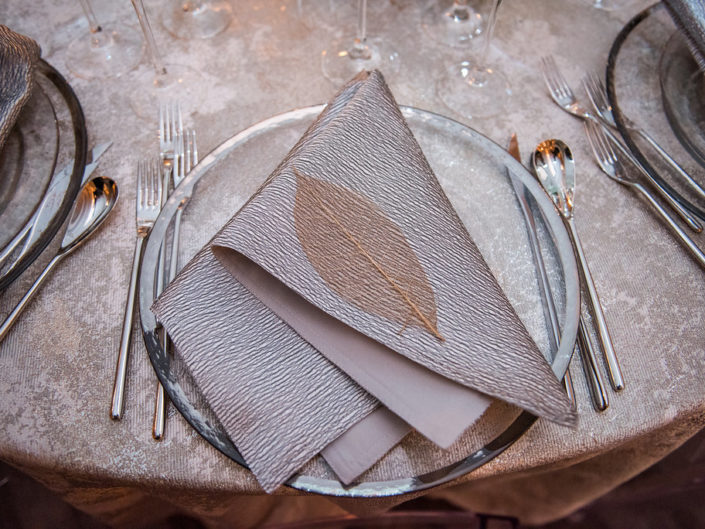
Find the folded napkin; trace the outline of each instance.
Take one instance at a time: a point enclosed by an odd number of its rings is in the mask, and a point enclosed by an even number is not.
[[[335,442],[358,442],[360,424],[374,430],[377,419],[387,426],[397,421],[386,442],[406,432],[405,422],[442,447],[450,446],[488,407],[491,395],[563,424],[574,424],[577,419],[560,385],[495,280],[440,187],[379,72],[361,73],[341,90],[278,167],[233,218],[185,268],[152,308],[171,334],[201,390],[264,488],[271,491],[318,451],[338,462],[338,470],[348,477],[361,469],[335,449]],[[379,400],[397,416],[377,412]]]
[[[693,56],[702,72],[705,72],[705,3],[701,0],[664,0],[664,4],[675,23],[684,36]]]
[[[19,34],[0,24],[0,150],[4,144],[22,108],[30,97],[34,74],[34,67],[39,58],[40,49],[36,42],[28,37]]]

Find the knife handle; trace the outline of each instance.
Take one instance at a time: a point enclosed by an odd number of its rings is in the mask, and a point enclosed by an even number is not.
[[[597,362],[592,344],[586,330],[584,321],[581,315],[579,323],[577,346],[581,357],[585,375],[594,405],[597,411],[605,411],[609,405],[609,400],[600,373],[598,369]]]

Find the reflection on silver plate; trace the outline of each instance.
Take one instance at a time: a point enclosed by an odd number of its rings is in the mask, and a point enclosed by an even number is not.
[[[0,292],[13,281],[34,261],[49,243],[62,225],[80,188],[85,163],[87,142],[84,118],[79,102],[67,82],[54,68],[42,60],[37,63],[34,88],[30,99],[21,112],[0,154],[0,255],[9,254],[0,267]],[[67,184],[53,215],[30,245],[23,249],[21,243],[13,253],[9,251],[12,241],[17,239],[39,205],[56,175],[65,167]]]
[[[642,166],[696,216],[705,222],[705,201],[695,195],[679,176],[654,153],[653,148],[625,125],[626,115],[647,132],[699,183],[705,186],[705,170],[683,145],[672,129],[664,109],[659,72],[659,61],[667,51],[663,50],[675,30],[675,25],[662,3],[657,3],[634,16],[622,29],[611,47],[606,72],[606,80],[608,96],[618,128],[625,142]],[[675,96],[684,97],[682,85]]]
[[[549,199],[528,171],[495,143],[468,127],[443,116],[410,107],[401,107],[406,119],[445,191],[522,320],[552,365],[555,374],[562,379],[572,355],[579,313],[579,290],[576,264],[566,230]],[[158,249],[167,236],[170,223],[181,200],[195,190],[182,224],[180,265],[190,260],[252,195],[323,109],[323,105],[290,111],[260,122],[225,141],[201,161],[169,198],[152,230],[144,254],[139,286],[140,317],[146,346],[156,372],[173,402],[189,423],[216,448],[241,465],[246,464],[194,385],[178,356],[167,356],[157,340],[157,323],[150,309],[153,297]],[[325,465],[314,460],[288,482],[290,486],[307,491],[339,496],[358,497],[387,496],[425,489],[456,478],[489,461],[519,438],[536,419],[531,415],[508,406],[498,406],[499,425],[485,443],[469,451],[442,451],[413,433],[350,487],[343,486]],[[548,349],[547,331],[537,287],[535,274],[523,219],[507,174],[526,185],[544,222],[538,222],[542,247],[550,272],[550,279],[561,317],[563,339],[555,356]]]
[[[675,31],[664,48],[659,64],[659,76],[664,109],[671,125],[676,135],[689,152],[705,167],[705,75],[701,72],[686,43],[680,31]]]

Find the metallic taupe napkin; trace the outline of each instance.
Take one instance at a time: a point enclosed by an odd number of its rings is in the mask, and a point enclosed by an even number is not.
[[[0,24],[0,149],[1,149],[22,108],[30,97],[34,74],[34,68],[40,54],[40,49],[37,43],[30,38],[15,32]]]
[[[705,72],[705,4],[700,0],[664,0],[664,4],[675,23],[684,36],[693,56],[698,64],[701,71]]]
[[[441,190],[380,75],[362,73],[342,89],[260,189],[173,282],[152,308],[170,332],[208,401],[266,490],[274,488],[316,453],[329,445],[328,456],[338,457],[348,477],[360,471],[359,460],[348,466],[332,441],[354,439],[358,424],[378,403],[334,368],[329,359],[406,421],[440,446],[448,446],[483,413],[491,400],[471,388],[505,399],[557,421],[573,424],[575,417],[555,377],[509,304]],[[328,211],[340,213],[332,224]],[[399,427],[389,441],[404,433]]]
[[[265,490],[271,492],[326,446],[375,409],[379,403],[322,356],[253,296],[218,263],[207,245],[186,266],[157,302],[154,309],[168,330],[192,376],[210,406]]]
[[[295,156],[290,156],[213,240],[213,251],[235,277],[314,346],[409,423],[419,428],[355,373],[355,358],[342,368],[339,358],[346,355],[346,345],[322,335],[332,327],[329,322],[300,317],[301,304],[306,302],[345,327],[367,338],[369,347],[385,347],[458,384],[505,401],[562,424],[575,424],[577,418],[559,383],[513,309],[442,190],[379,72],[362,73],[349,85],[345,96],[335,99],[338,105],[344,104]],[[249,280],[258,267],[271,281]]]

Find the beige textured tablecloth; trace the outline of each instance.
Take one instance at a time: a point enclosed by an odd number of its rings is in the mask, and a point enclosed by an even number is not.
[[[380,500],[339,500],[310,496],[285,488],[270,496],[263,495],[251,475],[213,449],[170,408],[166,439],[159,444],[151,439],[155,378],[137,332],[130,361],[126,416],[120,424],[109,420],[108,409],[134,242],[135,170],[137,158],[156,152],[156,121],[148,123],[132,115],[126,101],[147,64],[117,80],[83,80],[70,76],[63,59],[68,42],[87,28],[77,3],[6,1],[0,7],[0,19],[11,28],[37,39],[50,63],[66,74],[84,106],[91,143],[114,141],[97,170],[118,181],[122,199],[104,228],[59,267],[0,347],[0,458],[43,482],[74,505],[115,526],[137,527],[178,510],[197,516],[210,526],[248,527],[341,514],[378,512],[410,498],[405,496]],[[539,72],[539,57],[552,52],[575,87],[586,69],[602,70],[609,46],[624,22],[648,3],[636,1],[613,13],[596,10],[583,0],[528,0],[503,4],[491,56],[492,63],[511,77],[513,96],[503,115],[469,123],[502,145],[517,131],[526,162],[530,148],[546,137],[560,137],[572,146],[578,165],[576,220],[628,385],[622,394],[610,393],[611,408],[600,415],[592,409],[578,361],[572,362],[581,422],[577,432],[540,420],[522,439],[495,460],[447,487],[429,492],[475,511],[516,515],[526,524],[558,519],[627,480],[679,446],[705,425],[704,359],[705,275],[636,198],[603,177],[592,162],[581,124],[550,103]],[[157,13],[164,3],[148,4],[166,61],[186,63],[203,74],[197,82],[202,101],[189,121],[198,130],[200,150],[205,153],[230,135],[270,115],[327,100],[337,88],[320,75],[320,50],[342,28],[354,29],[354,11],[340,6],[337,16],[315,22],[297,17],[297,1],[232,2],[236,20],[224,34],[207,41],[176,41],[159,26]],[[398,45],[402,62],[400,73],[387,81],[399,102],[464,119],[443,106],[434,91],[433,81],[445,64],[464,55],[429,41],[419,28],[420,4],[411,0],[371,1],[369,30]],[[129,3],[96,2],[95,8],[104,25],[115,19],[137,25]],[[0,297],[0,316],[8,313],[39,270],[40,262]]]

